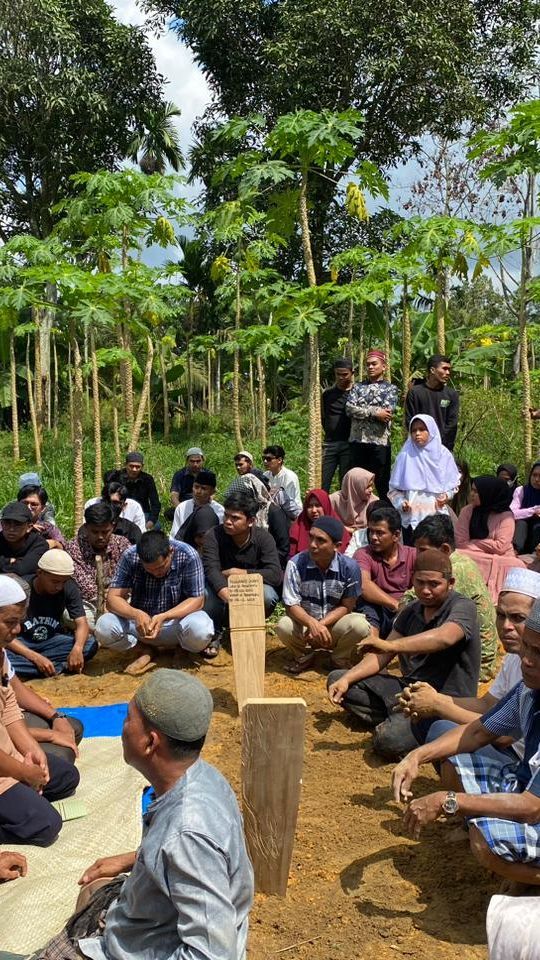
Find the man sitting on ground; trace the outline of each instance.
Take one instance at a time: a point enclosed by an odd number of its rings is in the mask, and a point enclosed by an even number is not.
[[[255,525],[255,519],[259,509],[259,503],[248,493],[241,492],[225,497],[223,525],[209,530],[205,537],[203,549],[203,560],[206,583],[205,609],[213,621],[215,634],[212,648],[217,656],[229,602],[228,577],[233,574],[259,573],[263,577],[265,616],[269,616],[279,600],[278,591],[281,585],[282,573],[275,542],[269,531]]]
[[[116,571],[120,558],[130,546],[129,541],[124,537],[114,533],[115,521],[112,505],[104,502],[99,502],[85,509],[84,516],[85,522],[79,529],[75,538],[67,544],[67,551],[74,561],[73,578],[81,591],[85,613],[91,632],[95,627],[95,620],[104,612],[105,594]]]
[[[30,510],[24,502],[12,501],[3,508],[2,515],[2,528],[0,534],[0,572],[16,574],[23,577],[36,572],[38,560],[50,548],[44,536],[33,530],[33,518]]]
[[[158,522],[161,506],[155,482],[152,475],[143,471],[144,457],[140,452],[132,451],[126,455],[124,467],[120,470],[109,471],[105,476],[105,482],[115,481],[120,483],[127,488],[129,498],[137,501],[141,506],[145,516],[147,530],[153,528]]]
[[[401,598],[412,582],[416,550],[401,543],[401,516],[395,508],[386,506],[371,512],[368,518],[368,546],[360,549],[353,556],[361,568],[361,596],[356,610],[363,613],[371,626],[372,635],[387,638],[398,610]]]
[[[82,739],[84,730],[83,725],[79,720],[61,713],[50,702],[33,691],[31,685],[22,682],[16,675],[10,662],[8,653],[5,652],[5,674],[15,694],[18,706],[23,712],[23,718],[33,737],[42,747],[46,755],[53,754],[73,763],[78,755],[78,745]]]
[[[471,851],[478,861],[490,871],[515,884],[540,884],[540,774],[537,760],[540,748],[540,731],[538,705],[540,686],[540,601],[536,600],[527,619],[521,643],[523,679],[489,712],[467,724],[450,730],[432,742],[412,751],[396,768],[393,775],[394,799],[408,804],[404,819],[406,829],[418,840],[422,828],[442,816],[463,818],[468,822]],[[441,761],[441,781],[444,789],[412,801],[411,787],[422,764]],[[509,764],[507,756],[497,759],[484,753],[484,748],[501,737],[524,738],[524,758]]]
[[[215,473],[208,470],[201,470],[193,480],[192,496],[179,504],[175,509],[171,533],[171,537],[182,540],[182,528],[196,509],[203,506],[210,505],[221,523],[223,520],[224,510],[222,505],[214,500],[217,481]]]
[[[193,653],[200,653],[207,648],[213,637],[214,631],[211,620],[203,610],[204,600],[204,575],[200,557],[192,547],[170,539],[163,531],[153,530],[142,535],[140,543],[129,548],[122,557],[108,591],[106,601],[108,611],[97,620],[95,631],[100,646],[122,651],[131,650],[139,655],[125,672],[135,675],[149,667],[157,647],[178,647]]]
[[[87,660],[91,659],[97,651],[97,644],[94,638],[89,639],[89,631],[80,591],[73,579],[74,565],[71,556],[63,550],[50,549],[40,558],[36,575],[28,578],[30,592],[26,614],[20,637],[13,641],[9,646],[10,661],[17,675],[26,680],[36,678],[42,675],[53,676],[67,671],[81,673]],[[63,625],[65,609],[74,626],[74,633],[69,633]]]
[[[204,466],[204,455],[202,449],[198,447],[192,447],[187,450],[185,466],[174,473],[171,481],[170,492],[170,500],[172,507],[168,509],[165,513],[166,518],[172,520],[174,515],[174,511],[179,504],[191,498],[194,479]]]
[[[506,653],[498,673],[489,690],[481,696],[470,698],[455,698],[436,691],[428,683],[416,683],[402,691],[397,705],[414,720],[440,717],[430,727],[428,739],[433,740],[455,725],[467,723],[491,709],[522,680],[521,661],[521,642],[527,617],[531,611],[534,600],[540,599],[540,574],[518,567],[508,570],[497,604],[497,629],[499,638]],[[516,744],[510,750],[516,750]]]
[[[0,844],[27,843],[46,846],[55,840],[62,826],[62,819],[50,803],[72,795],[79,783],[79,773],[73,765],[58,757],[46,755],[31,734],[24,721],[8,676],[8,670],[4,649],[17,635],[25,615],[26,595],[22,587],[14,578],[0,574]]]
[[[489,592],[478,567],[472,558],[465,555],[455,549],[454,527],[450,518],[442,513],[424,518],[414,531],[413,542],[417,552],[433,547],[451,556],[453,574],[455,581],[455,591],[474,601],[476,607],[481,643],[481,657],[480,680],[485,681],[494,675],[498,646],[498,641],[494,607]],[[404,595],[403,602],[409,602],[415,599],[414,591],[410,590]]]
[[[290,559],[286,568],[283,589],[283,599],[287,614],[276,624],[276,633],[281,642],[291,650],[295,659],[285,669],[295,676],[311,667],[318,649],[329,651],[334,666],[348,667],[357,660],[357,645],[371,632],[365,616],[354,611],[360,591],[358,566],[354,560],[338,552],[343,536],[343,524],[338,519],[324,515],[313,521],[310,530],[310,547]]]
[[[369,727],[374,728],[373,747],[375,751],[391,758],[402,756],[425,737],[428,727],[424,725],[413,726],[409,718],[400,713],[393,713],[397,696],[403,688],[416,681],[426,681],[436,689],[453,696],[476,696],[480,657],[480,645],[475,605],[453,590],[454,581],[450,558],[438,551],[430,549],[418,554],[415,563],[413,582],[417,600],[407,605],[398,615],[387,639],[371,637],[360,644],[363,660],[349,671],[334,671],[328,678],[329,697],[362,720]],[[399,656],[402,676],[398,677],[384,672],[395,656]]]
[[[272,445],[265,448],[263,452],[263,460],[265,468],[264,476],[269,481],[271,495],[275,502],[282,507],[289,519],[294,520],[302,512],[303,506],[297,474],[284,466],[285,450],[281,445]]]
[[[141,686],[130,703],[122,735],[125,762],[139,771],[152,786],[156,797],[145,814],[142,840],[138,851],[100,859],[85,871],[80,881],[83,886],[78,905],[80,910],[75,932],[72,922],[38,955],[38,960],[70,960],[81,955],[98,960],[156,960],[190,958],[204,960],[245,960],[249,913],[253,899],[253,875],[244,840],[242,820],[233,791],[221,774],[199,757],[211,720],[213,704],[209,691],[195,678],[179,671],[159,669]]]

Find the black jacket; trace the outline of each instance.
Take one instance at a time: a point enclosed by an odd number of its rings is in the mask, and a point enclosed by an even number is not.
[[[264,584],[279,589],[282,579],[282,572],[275,542],[270,533],[262,528],[252,527],[250,539],[244,547],[239,549],[234,543],[232,537],[227,535],[221,525],[208,531],[204,539],[203,554],[203,562],[205,577],[215,593],[227,586],[227,580],[221,572],[234,567],[253,573],[262,574]]]
[[[44,553],[48,551],[49,547],[45,538],[35,531],[31,530],[20,548],[16,550],[6,540],[2,532],[0,535],[0,573],[12,573],[22,577],[36,573],[38,561]],[[14,557],[14,562],[10,561]]]

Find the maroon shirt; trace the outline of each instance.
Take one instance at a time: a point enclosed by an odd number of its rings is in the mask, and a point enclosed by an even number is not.
[[[373,552],[371,547],[365,547],[360,549],[353,555],[360,567],[361,571],[365,570],[369,573],[371,580],[382,590],[391,597],[397,600],[401,599],[403,593],[411,587],[416,556],[416,548],[398,544],[398,559],[396,564],[391,566],[379,555]]]

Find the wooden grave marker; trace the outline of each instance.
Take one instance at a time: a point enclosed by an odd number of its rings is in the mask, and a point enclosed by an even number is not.
[[[301,791],[304,748],[306,703],[301,698],[250,698],[244,704],[242,714],[242,792],[244,825],[247,845],[254,869],[256,890],[262,893],[286,896]]]
[[[266,632],[263,585],[263,580],[260,574],[233,574],[228,578],[229,600],[229,621],[236,691],[239,711],[240,713],[247,698],[264,696]]]

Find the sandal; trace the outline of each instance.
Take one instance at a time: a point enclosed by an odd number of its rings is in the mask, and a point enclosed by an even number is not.
[[[214,637],[205,649],[201,651],[201,656],[206,659],[213,659],[217,657],[219,653],[221,644],[218,638]]]
[[[315,652],[307,653],[287,664],[286,664],[284,668],[286,672],[294,676],[296,676],[307,670],[313,663],[315,659]]]

